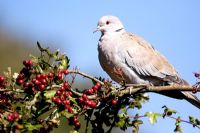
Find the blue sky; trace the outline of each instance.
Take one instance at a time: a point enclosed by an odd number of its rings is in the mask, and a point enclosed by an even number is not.
[[[115,15],[119,17],[123,23],[127,31],[135,33],[143,37],[155,47],[159,51],[167,57],[169,61],[173,64],[183,78],[192,84],[196,81],[192,73],[195,72],[200,72],[200,64],[198,61],[199,57],[200,43],[199,39],[200,37],[200,1],[196,0],[162,0],[153,0],[149,1],[143,0],[130,0],[122,1],[106,0],[96,1],[90,0],[80,1],[76,0],[72,1],[60,0],[61,1],[45,0],[39,1],[41,0],[28,1],[24,0],[16,1],[6,0],[4,1],[0,1],[0,28],[1,28],[11,33],[18,38],[29,40],[30,44],[36,46],[36,41],[39,41],[46,46],[52,46],[55,48],[67,53],[71,59],[71,66],[78,66],[80,70],[90,74],[102,76],[108,79],[108,76],[101,68],[98,61],[97,45],[100,33],[92,33],[95,28],[99,18],[104,15]],[[200,111],[185,101],[179,101],[155,94],[150,94],[151,99],[140,112],[153,111],[161,112],[162,105],[166,105],[172,108],[176,108],[179,115],[186,119],[188,115],[192,115],[198,117],[200,116]],[[174,125],[172,120],[164,120],[160,119],[158,124],[150,125],[144,118],[145,122],[140,131],[145,131],[157,133],[161,132],[166,133],[173,132]],[[183,132],[195,133],[200,131],[191,127],[193,126],[187,124],[183,124]]]

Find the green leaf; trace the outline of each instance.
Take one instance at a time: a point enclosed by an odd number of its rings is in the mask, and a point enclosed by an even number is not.
[[[70,96],[68,96],[69,100],[76,104],[77,104],[76,100],[74,100],[76,99]]]
[[[182,127],[181,129],[180,125],[177,125],[175,129],[174,128],[174,132],[182,133]]]
[[[121,119],[120,121],[116,123],[116,126],[120,128],[124,128],[126,124],[125,119]]]
[[[134,133],[138,133],[139,129],[139,125],[143,124],[143,121],[139,120],[135,119],[137,120],[133,120],[132,123],[133,127],[133,131]]]
[[[41,124],[33,125],[30,123],[28,123],[24,126],[26,127],[28,131],[38,130],[43,127]]]
[[[74,114],[67,112],[69,111],[64,110],[60,112],[61,114],[62,115],[68,119],[69,118],[73,116],[74,116]]]
[[[144,115],[148,117],[151,124],[155,124],[157,121],[157,117],[163,116],[161,114],[152,112],[146,112],[148,113],[144,113],[146,114]]]
[[[161,107],[166,109],[164,109],[163,118],[167,115],[167,116],[171,116],[172,114],[176,114],[177,113],[176,110],[171,109],[166,106]]]
[[[56,90],[47,90],[49,91],[44,91],[44,96],[48,99],[52,98],[56,93]]]

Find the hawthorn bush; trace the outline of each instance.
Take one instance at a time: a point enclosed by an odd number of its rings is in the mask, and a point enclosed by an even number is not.
[[[118,127],[122,130],[126,130],[128,127],[132,127],[134,133],[138,132],[140,124],[143,124],[141,117],[148,117],[151,123],[153,124],[157,121],[157,117],[167,117],[175,119],[175,132],[182,132],[180,124],[182,122],[186,122],[193,125],[195,127],[200,128],[200,121],[196,118],[190,116],[188,121],[180,119],[181,117],[176,118],[172,116],[176,111],[165,106],[163,106],[163,112],[161,113],[148,112],[143,115],[137,114],[134,116],[129,116],[127,112],[129,109],[142,108],[142,103],[148,101],[149,97],[143,93],[148,91],[146,85],[133,85],[134,89],[132,89],[123,84],[119,87],[113,85],[111,81],[105,80],[102,78],[96,78],[81,72],[76,69],[69,70],[69,60],[67,56],[56,51],[55,53],[50,52],[48,48],[42,48],[38,42],[37,44],[41,53],[39,57],[31,56],[31,59],[23,61],[24,66],[19,73],[12,73],[10,67],[4,74],[0,76],[0,128],[1,132],[32,132],[36,133],[45,132],[50,132],[59,126],[61,117],[65,117],[69,124],[75,128],[72,132],[77,132],[81,126],[86,126],[85,132],[88,132],[88,126],[90,122],[92,132],[96,133],[111,132],[113,127]],[[80,75],[90,80],[94,84],[88,89],[84,90],[72,87],[76,75]],[[199,92],[199,81],[192,88],[193,93]],[[85,125],[81,125],[79,121],[80,116],[85,116]],[[200,73],[195,73],[196,78],[200,79]]]

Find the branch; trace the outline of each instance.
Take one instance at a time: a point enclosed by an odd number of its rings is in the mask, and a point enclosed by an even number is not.
[[[199,92],[200,90],[200,86],[195,87],[193,86],[179,85],[163,86],[156,86],[141,84],[127,84],[124,86],[122,86],[117,89],[112,89],[116,87],[111,86],[110,89],[113,90],[112,95],[122,96],[128,94],[134,94],[138,92],[152,92],[175,91],[177,90],[182,91],[192,91]],[[100,83],[103,87],[104,83],[103,82],[94,77],[84,73],[77,70],[69,70],[69,73],[73,73],[78,74],[82,76],[95,81]],[[91,95],[89,99],[94,99],[96,95]],[[82,95],[82,94],[72,91],[74,93],[80,96]]]
[[[163,91],[161,92],[166,91],[191,91],[196,90],[194,91],[198,92],[200,91],[200,87],[196,87],[183,85],[179,85],[165,86],[155,86],[140,84],[142,85],[138,84],[134,84],[130,85],[120,88],[121,89],[117,91],[119,92],[117,92],[119,96],[122,96],[126,94],[134,94],[138,92],[159,92]]]
[[[81,75],[84,77],[88,78],[95,81],[101,83],[99,84],[104,85],[104,83],[96,78],[94,78],[94,77],[84,73],[77,70],[69,70],[69,73],[73,73]]]

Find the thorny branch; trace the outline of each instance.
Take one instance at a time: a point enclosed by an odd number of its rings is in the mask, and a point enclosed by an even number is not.
[[[179,85],[163,86],[156,86],[141,84],[127,84],[127,85],[119,87],[118,89],[114,89],[114,92],[113,90],[112,95],[122,96],[128,94],[134,94],[138,92],[143,92],[141,93],[148,92],[152,92],[175,91],[177,90],[182,91],[191,91],[196,90],[194,91],[198,92],[200,91],[200,87],[199,86],[195,87],[193,86]],[[103,87],[104,83],[96,78],[84,73],[77,70],[69,70],[69,73],[73,73],[78,74],[82,76],[90,79],[100,83]],[[90,99],[94,99],[95,97],[96,96],[92,95],[88,98]],[[73,91],[73,93],[75,93],[80,96],[83,94],[76,92]],[[113,86],[110,88],[113,89]]]

